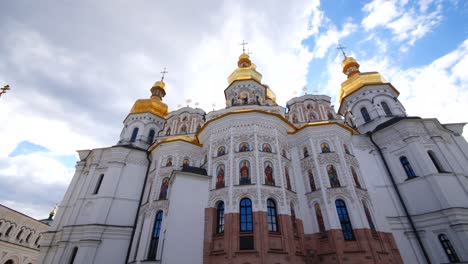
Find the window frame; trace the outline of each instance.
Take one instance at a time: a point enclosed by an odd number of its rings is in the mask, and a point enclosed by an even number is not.
[[[219,201],[217,206],[216,209],[216,225],[215,234],[218,235],[223,235],[224,233],[224,214],[225,208],[224,203],[223,201]]]
[[[104,174],[100,174],[95,186],[94,190],[93,191],[92,195],[97,195],[99,192],[100,188],[101,188],[104,176]]]
[[[152,144],[153,140],[154,142],[155,133],[156,133],[154,129],[150,129],[148,136],[147,142],[150,144]]]
[[[387,103],[384,101],[382,101],[381,104],[382,109],[383,109],[385,114],[387,115],[385,116],[393,116],[393,114]]]
[[[140,128],[136,127],[132,130],[131,139],[130,137],[130,142],[132,143],[136,142],[139,130],[139,129]]]
[[[240,200],[239,205],[239,232],[242,233],[253,233],[253,220],[252,201],[248,198],[244,198]],[[244,202],[248,202],[248,204],[243,204]],[[245,226],[243,229],[243,224],[245,224]],[[243,216],[245,216],[244,220],[243,221]]]
[[[361,107],[360,110],[361,115],[364,121],[364,123],[368,123],[368,122],[372,121],[372,120],[368,111],[366,107]]]
[[[402,166],[406,174],[408,179],[411,179],[417,177],[416,173],[415,173],[413,168],[412,168],[411,164],[406,156],[400,156],[399,159]]]
[[[267,219],[268,231],[271,233],[280,233],[278,217],[278,212],[276,203],[273,199],[269,198],[268,200],[267,198]]]
[[[158,248],[160,235],[162,224],[163,216],[163,212],[164,211],[160,210],[156,213],[153,227],[153,231],[151,234],[150,244],[149,246],[147,260],[156,260],[158,251]]]
[[[352,225],[349,213],[347,209],[346,204],[343,199],[338,199],[336,200],[335,201],[335,205],[337,212],[338,217],[341,227],[343,235],[344,240],[347,241],[354,241],[356,240],[352,226]]]

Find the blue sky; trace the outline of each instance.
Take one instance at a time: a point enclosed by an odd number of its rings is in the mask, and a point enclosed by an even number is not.
[[[74,165],[77,159],[76,150],[112,146],[118,141],[123,121],[136,99],[149,97],[151,84],[160,78],[160,70],[166,66],[169,72],[166,76],[167,94],[164,100],[173,111],[190,99],[206,111],[223,108],[227,77],[234,69],[242,49],[239,43],[246,39],[254,63],[263,75],[263,82],[269,85],[277,95],[278,103],[284,106],[287,100],[300,95],[305,85],[309,92],[330,95],[336,110],[339,106],[336,96],[345,77],[341,72],[341,54],[336,48],[339,43],[347,47],[346,53],[359,61],[362,71],[378,71],[400,91],[400,98],[410,116],[437,117],[442,122],[466,122],[468,96],[468,1],[444,0],[372,0],[350,1],[343,0],[249,1],[199,1],[193,2],[167,1],[63,1],[59,3],[47,0],[37,3],[25,0],[2,2],[0,8],[0,87],[10,83],[12,90],[0,98],[0,133],[3,139],[0,151],[0,203],[38,218],[44,218],[55,204],[61,200],[74,172]]]

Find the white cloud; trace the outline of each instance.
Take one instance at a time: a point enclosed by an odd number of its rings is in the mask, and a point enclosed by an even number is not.
[[[350,22],[348,22],[343,25],[343,27],[341,31],[337,29],[334,25],[331,25],[328,30],[324,33],[317,36],[315,40],[315,46],[313,52],[315,58],[323,58],[328,50],[332,45],[337,45],[339,42],[339,40],[349,35],[357,29],[357,25]]]
[[[374,0],[363,7],[363,11],[368,15],[364,17],[361,23],[364,28],[368,31],[376,29],[380,27],[387,29],[391,31],[395,40],[404,43],[400,49],[403,52],[407,51],[408,47],[413,45],[416,41],[424,36],[442,21],[442,2],[438,1],[427,0],[419,2],[419,6],[413,6],[406,1],[398,1]]]

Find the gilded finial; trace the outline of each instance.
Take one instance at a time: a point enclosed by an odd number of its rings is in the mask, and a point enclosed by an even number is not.
[[[57,202],[54,206],[53,210],[49,213],[49,217],[48,220],[52,220],[55,215],[56,215],[58,205]]]
[[[305,85],[302,89],[304,93],[305,96],[307,93],[308,88],[306,86]]]
[[[346,47],[341,45],[342,44],[338,44],[337,48],[339,51],[340,49],[342,53],[344,58],[342,59],[346,59],[347,57],[346,53],[343,51],[347,48]]]

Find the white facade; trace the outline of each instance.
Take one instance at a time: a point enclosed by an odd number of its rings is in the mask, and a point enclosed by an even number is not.
[[[239,203],[242,198],[250,198],[254,212],[267,212],[267,199],[274,199],[278,206],[278,214],[291,216],[292,209],[303,224],[304,234],[320,233],[314,205],[320,204],[326,230],[338,230],[342,228],[335,204],[336,199],[345,201],[353,229],[367,229],[372,228],[363,206],[368,206],[376,231],[392,233],[405,263],[426,263],[423,252],[403,207],[402,200],[431,262],[437,263],[450,261],[438,237],[442,234],[447,236],[459,259],[468,261],[468,144],[461,135],[464,124],[440,124],[437,119],[409,118],[399,100],[397,90],[388,84],[366,85],[343,99],[339,112],[340,118],[330,105],[330,97],[323,95],[306,95],[289,100],[286,108],[277,105],[269,88],[256,79],[236,80],[225,90],[227,108],[206,113],[202,110],[185,107],[170,113],[164,118],[152,113],[131,113],[126,117],[118,146],[81,152],[75,175],[59,208],[59,213],[41,246],[41,263],[68,263],[74,258],[74,263],[203,263],[203,254],[205,210],[224,202],[224,214],[239,213]],[[154,242],[156,214],[163,211],[156,252],[151,258],[151,248]],[[403,166],[401,157],[406,157],[416,177],[409,177]],[[339,181],[338,186],[330,180],[329,166],[333,166]],[[206,169],[208,176],[183,170],[189,167]],[[273,169],[273,185],[265,178],[267,164]],[[243,184],[242,172],[245,163],[248,167],[248,184]],[[154,142],[149,135],[151,130],[155,130]],[[131,139],[136,127],[139,135]],[[368,116],[363,116],[362,110],[365,106]],[[223,167],[222,185],[219,169]],[[399,200],[395,185],[401,195]],[[264,150],[267,143],[270,149]]]

